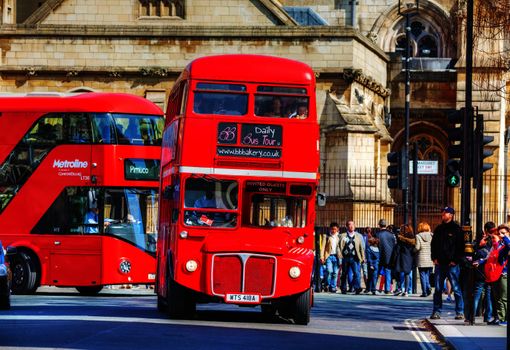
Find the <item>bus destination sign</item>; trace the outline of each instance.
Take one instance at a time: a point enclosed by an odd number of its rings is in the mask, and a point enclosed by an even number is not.
[[[247,181],[246,184],[246,191],[249,192],[253,192],[276,193],[285,193],[286,191],[286,183],[284,182],[279,182],[257,181]]]
[[[126,180],[159,180],[159,173],[160,161],[155,159],[125,159],[124,166],[124,172]]]

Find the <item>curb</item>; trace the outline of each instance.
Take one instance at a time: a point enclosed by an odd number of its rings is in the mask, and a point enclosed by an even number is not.
[[[432,322],[427,318],[423,320],[431,327],[436,337],[441,341],[447,345],[450,349],[459,350],[463,350],[467,349],[472,350],[483,350],[479,345],[473,342],[462,333],[454,326],[445,324],[446,325],[439,325]]]
[[[446,337],[439,331],[435,324],[431,322],[428,318],[423,319],[423,320],[430,328],[435,337],[437,337],[438,341],[443,343],[447,345],[449,347],[453,349],[457,349],[454,346],[454,345],[447,341]]]

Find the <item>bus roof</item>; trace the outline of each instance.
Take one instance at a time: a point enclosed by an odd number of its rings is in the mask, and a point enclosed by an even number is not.
[[[241,54],[239,55],[221,55],[204,57],[193,60],[186,68],[189,72],[192,79],[250,82],[293,84],[302,84],[307,85],[313,83],[315,78],[314,73],[311,67],[301,62],[285,58],[270,56]]]
[[[142,97],[134,95],[117,93],[101,93],[91,92],[89,93],[66,94],[56,93],[40,93],[18,94],[0,94],[0,113],[5,112],[87,112],[120,113],[163,115],[161,109],[151,102]]]

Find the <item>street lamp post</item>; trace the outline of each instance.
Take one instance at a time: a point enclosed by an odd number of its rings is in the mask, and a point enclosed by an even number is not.
[[[411,92],[410,85],[410,68],[411,52],[410,54],[411,46],[411,34],[410,17],[418,13],[419,7],[419,0],[398,0],[398,14],[405,17],[406,48],[405,49],[405,63],[404,67],[405,73],[405,128],[404,132],[405,138],[403,156],[404,154],[404,164],[406,164],[406,169],[409,169],[409,150],[410,128],[410,96]],[[409,194],[409,177],[403,181],[402,189],[404,212],[404,223],[406,226],[409,222],[408,212]],[[417,224],[413,223],[413,228]]]

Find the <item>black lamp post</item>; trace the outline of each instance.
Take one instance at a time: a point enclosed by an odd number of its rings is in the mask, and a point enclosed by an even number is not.
[[[405,17],[405,30],[406,36],[405,59],[405,63],[404,67],[405,73],[405,131],[404,158],[405,156],[404,162],[406,165],[406,169],[409,169],[409,150],[410,128],[410,95],[411,91],[410,86],[410,68],[411,52],[410,54],[411,47],[410,43],[411,39],[411,34],[410,17],[417,14],[419,10],[419,0],[398,0],[398,14]],[[409,222],[408,213],[409,191],[409,180],[408,178],[403,181],[402,189],[404,212],[404,223],[406,226]],[[415,222],[412,226],[416,226]]]

